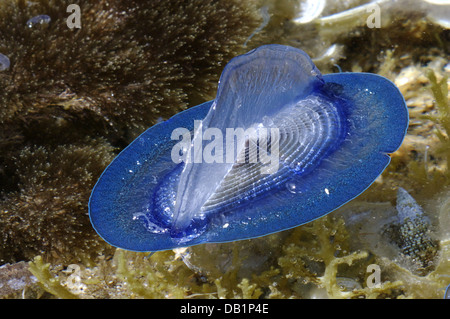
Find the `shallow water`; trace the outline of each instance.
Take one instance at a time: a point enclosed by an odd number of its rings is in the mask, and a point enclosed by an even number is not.
[[[450,34],[448,22],[450,3],[418,0],[390,1],[261,1],[237,3],[233,10],[226,2],[195,1],[191,4],[140,4],[134,9],[126,1],[98,2],[80,1],[81,28],[68,29],[66,2],[56,1],[48,8],[32,1],[22,8],[13,0],[0,3],[0,48],[1,58],[0,91],[0,209],[1,215],[0,264],[12,264],[0,269],[0,284],[25,277],[26,292],[22,286],[0,286],[0,297],[159,298],[256,298],[443,298],[445,289],[450,283],[450,208],[449,199],[450,128],[448,87]],[[158,252],[148,258],[143,254],[117,250],[102,241],[93,230],[87,215],[89,194],[100,174],[118,152],[148,127],[185,109],[213,98],[221,70],[232,57],[269,43],[290,45],[306,51],[322,73],[369,72],[385,76],[398,86],[406,101],[410,117],[408,133],[400,149],[391,156],[391,164],[366,192],[338,210],[309,224],[284,232],[252,240],[221,244],[208,244],[175,251]],[[397,191],[400,187],[407,192],[410,205],[419,205],[422,212],[420,220],[399,218]],[[382,280],[376,290],[370,285],[368,266],[379,265]],[[45,15],[52,18],[30,28],[26,25],[30,18]],[[45,291],[35,285],[37,278],[45,283],[57,276],[57,283]],[[30,262],[34,278],[24,274],[24,262]],[[421,246],[410,239],[416,235],[423,239]]]

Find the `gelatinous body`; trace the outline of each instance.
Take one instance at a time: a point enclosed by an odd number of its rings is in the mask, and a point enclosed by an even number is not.
[[[156,251],[210,242],[223,242],[256,237],[294,227],[309,222],[330,212],[363,192],[385,168],[390,160],[388,153],[394,152],[402,143],[408,124],[408,114],[404,100],[397,88],[388,80],[377,75],[361,73],[342,73],[322,76],[307,55],[302,50],[280,45],[266,45],[231,60],[221,75],[216,99],[192,108],[150,128],[123,150],[104,172],[93,190],[89,204],[91,221],[97,232],[110,244],[126,249],[140,251]]]

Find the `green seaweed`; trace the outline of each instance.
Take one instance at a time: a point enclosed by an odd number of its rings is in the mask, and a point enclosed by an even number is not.
[[[423,160],[410,160],[406,165],[408,172],[409,183],[415,189],[421,189],[420,193],[424,196],[430,197],[435,195],[441,191],[445,186],[450,184],[450,112],[448,96],[448,80],[447,76],[443,76],[439,82],[433,69],[427,69],[426,75],[430,83],[429,86],[434,98],[434,105],[436,105],[436,114],[429,114],[421,115],[420,118],[423,121],[432,121],[433,125],[433,132],[438,139],[430,148],[430,153],[436,158],[437,164],[432,169],[427,165],[428,157]],[[402,172],[400,171],[395,172],[395,168],[391,170],[395,176]]]
[[[446,158],[446,170],[448,174],[450,167],[450,110],[448,96],[448,77],[444,76],[439,82],[433,70],[429,69],[427,73],[427,76],[430,81],[430,88],[432,92],[435,99],[438,112],[436,116],[431,115],[425,116],[422,118],[432,120],[443,128],[444,132],[442,132],[437,126],[435,129],[436,134],[439,139],[440,143],[441,143],[436,150],[437,154],[442,155]]]
[[[36,256],[33,261],[29,262],[29,269],[32,274],[37,278],[39,283],[44,290],[58,298],[65,299],[78,299],[78,297],[70,292],[64,287],[60,283],[59,279],[55,278],[49,269],[50,267],[50,263],[44,263],[41,256]]]
[[[245,267],[240,258],[232,258],[233,266],[230,271],[218,276],[204,275],[190,268],[180,259],[180,255],[170,251],[157,252],[150,257],[145,253],[138,253],[117,249],[113,261],[103,261],[97,265],[105,269],[113,264],[114,272],[102,271],[102,280],[93,280],[84,274],[81,280],[88,287],[80,297],[85,298],[93,298],[97,296],[97,291],[105,291],[106,297],[125,298],[193,298],[197,299],[210,298],[242,298],[246,299],[267,298],[368,298],[434,298],[439,296],[441,287],[449,284],[445,275],[448,271],[448,241],[441,244],[443,251],[442,257],[435,270],[425,277],[415,275],[391,261],[387,262],[382,256],[375,256],[367,251],[354,250],[350,249],[351,236],[343,219],[328,216],[290,231],[281,248],[281,253],[277,260],[264,271],[242,278],[237,275],[240,267]],[[63,282],[64,274],[56,276],[49,269],[49,264],[43,264],[41,256],[33,261],[34,267],[39,269],[38,277],[46,291],[62,299],[67,290]],[[373,263],[381,265],[383,270],[382,282],[372,288],[365,284],[368,274],[366,270],[367,266]],[[359,284],[359,287],[350,288],[342,285],[342,278]],[[214,251],[207,257],[214,258]],[[233,249],[239,249],[237,245]]]
[[[358,274],[356,280],[362,282],[365,274],[365,270],[370,263],[368,251],[351,251],[350,246],[350,235],[346,229],[344,220],[340,218],[336,219],[330,216],[326,216],[307,225],[296,228],[283,248],[285,252],[284,256],[280,257],[278,262],[281,267],[281,274],[290,280],[295,279],[302,286],[312,284],[318,288],[323,288],[326,292],[325,296],[332,298],[376,298],[382,296],[398,297],[394,288],[398,288],[400,283],[383,282],[377,291],[367,287],[344,292],[336,280],[350,271],[353,275]],[[282,288],[276,288],[287,297],[291,296],[298,297],[307,297],[290,291],[295,285],[283,292]],[[347,265],[355,268],[350,270],[343,267]],[[309,298],[314,297],[308,294]],[[285,279],[285,283],[290,281]]]
[[[185,266],[183,262],[175,257],[174,253],[170,251],[157,252],[147,259],[146,254],[129,252],[118,249],[115,256],[117,267],[117,276],[127,284],[129,290],[136,296],[142,298],[182,298],[199,295],[201,296],[212,292],[211,288],[206,286],[195,278],[195,274]]]

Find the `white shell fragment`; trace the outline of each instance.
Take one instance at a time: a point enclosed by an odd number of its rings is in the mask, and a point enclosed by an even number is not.
[[[338,23],[344,23],[348,22],[355,25],[362,25],[366,23],[366,20],[371,8],[376,5],[378,6],[382,6],[385,4],[389,4],[390,0],[377,0],[369,3],[358,6],[351,9],[340,12],[318,19],[318,22],[322,25],[332,25]]]
[[[314,20],[319,17],[322,13],[326,5],[326,0],[306,0],[301,2],[300,7],[300,11],[297,16],[297,17],[293,19],[293,22],[300,24],[305,24],[310,22]]]
[[[423,0],[427,5],[428,18],[433,22],[440,25],[446,29],[450,29],[450,0]]]

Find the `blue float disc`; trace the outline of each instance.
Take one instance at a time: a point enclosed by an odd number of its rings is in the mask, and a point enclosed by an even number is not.
[[[273,45],[263,47],[231,61],[222,75],[218,96],[215,101],[207,102],[180,113],[167,120],[148,129],[119,154],[106,169],[95,186],[89,202],[89,212],[92,224],[101,237],[112,245],[125,249],[137,251],[158,251],[208,242],[212,243],[232,241],[256,237],[284,230],[309,222],[334,210],[362,193],[382,172],[390,161],[389,153],[394,152],[401,144],[408,126],[408,112],[404,99],[396,86],[384,77],[366,73],[340,73],[321,76],[303,51],[288,47]],[[305,119],[301,119],[303,129],[319,135],[315,145],[304,146],[307,142],[299,143],[309,152],[304,163],[297,159],[294,165],[288,161],[297,154],[293,149],[280,163],[280,172],[262,177],[245,177],[255,178],[254,189],[242,186],[242,198],[236,198],[240,193],[224,190],[216,205],[212,202],[204,215],[196,211],[191,223],[182,231],[174,230],[176,214],[163,212],[166,203],[174,200],[179,179],[184,168],[183,163],[174,163],[171,153],[178,140],[172,140],[172,134],[176,128],[184,128],[193,133],[195,120],[201,120],[207,117],[209,111],[221,103],[232,108],[243,86],[225,85],[225,81],[235,80],[233,71],[245,72],[239,69],[254,58],[269,59],[273,51],[278,59],[268,74],[273,74],[279,67],[285,67],[282,57],[286,52],[301,59],[311,70],[312,80],[301,80],[310,87],[300,94],[293,94],[289,90],[283,95],[286,83],[299,92],[294,77],[285,81],[277,79],[276,89],[270,86],[269,80],[257,78],[268,88],[257,91],[268,96],[260,100],[252,95],[250,99],[258,100],[256,105],[268,100],[272,105],[281,100],[283,105],[299,100],[301,107],[309,108],[311,103],[324,103],[330,106],[313,111],[311,117],[328,124],[316,128]],[[296,119],[294,113],[298,108],[291,107],[292,120],[283,118],[280,123],[295,124]],[[247,75],[238,74],[238,83],[246,83],[246,76],[252,78],[253,74],[246,69]],[[267,119],[277,121],[276,115],[267,111]],[[242,103],[243,107],[254,107],[246,98]],[[235,185],[230,181],[218,185]],[[216,117],[216,123],[220,123],[222,117]],[[330,136],[320,137],[322,131]],[[333,113],[328,118],[326,112]]]

